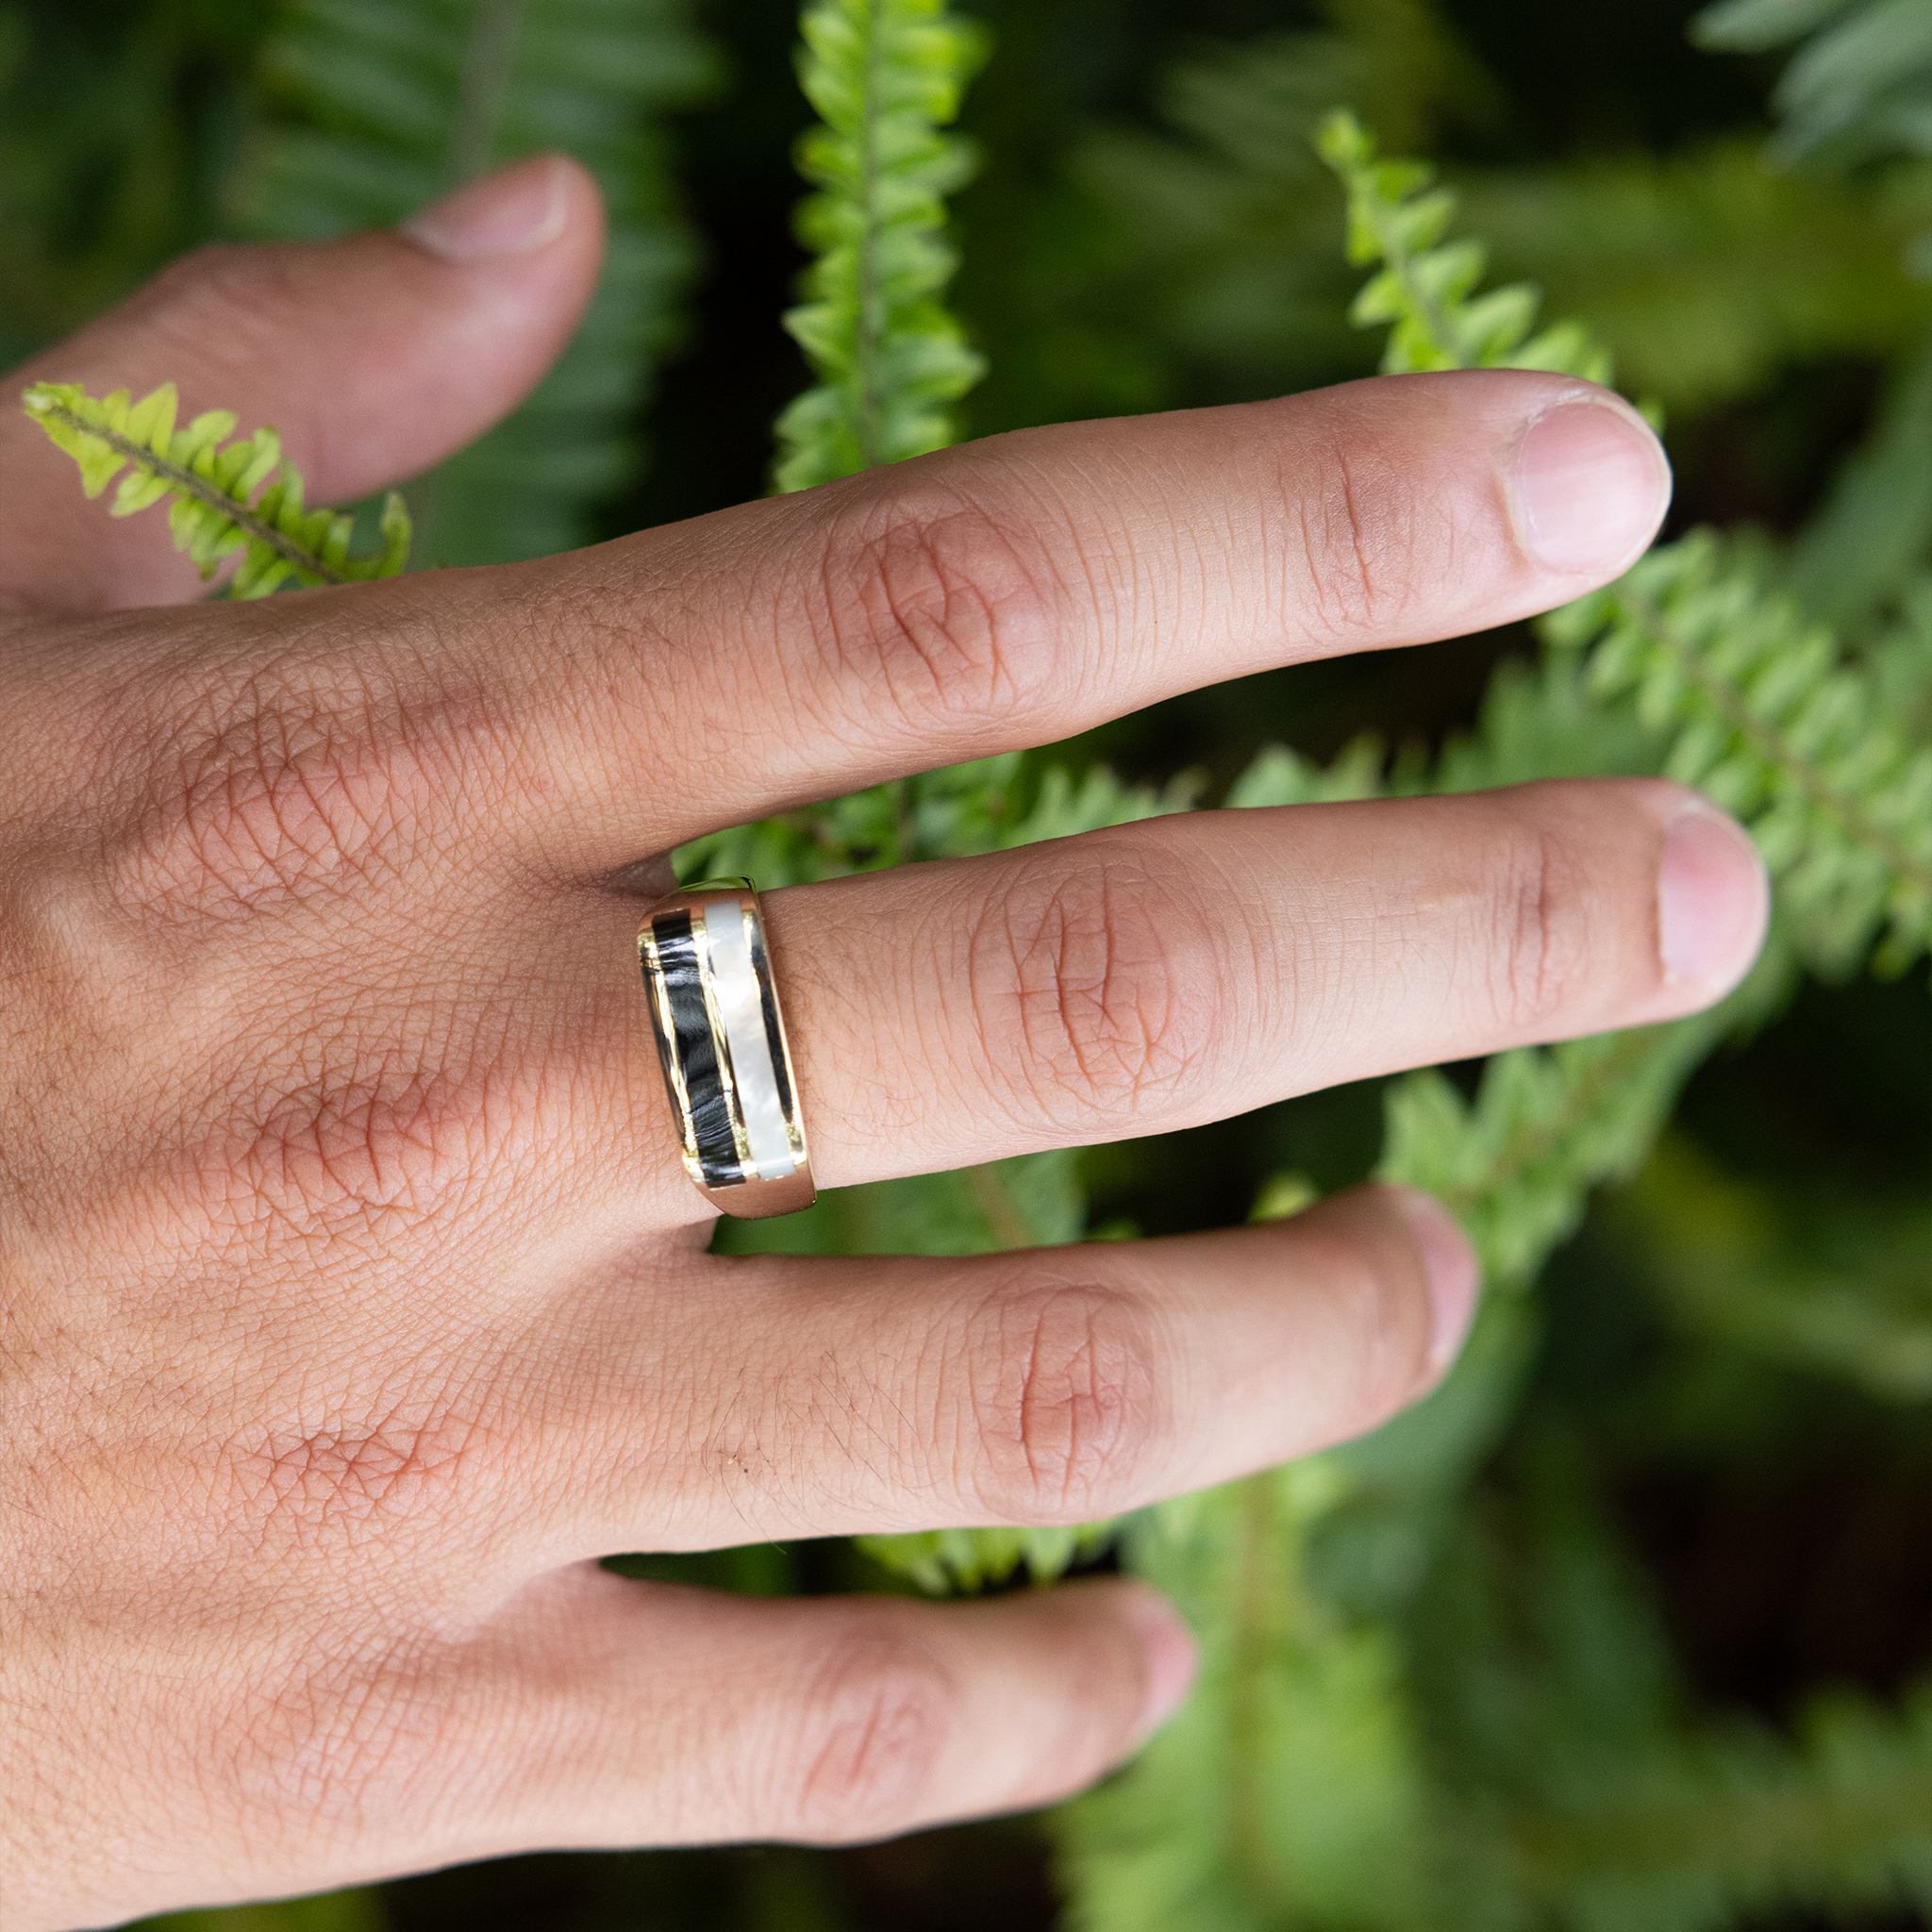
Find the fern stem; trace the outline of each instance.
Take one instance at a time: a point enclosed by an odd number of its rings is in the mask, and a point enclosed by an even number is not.
[[[885,0],[867,0],[867,25],[860,145],[864,217],[858,251],[858,323],[855,354],[858,407],[857,431],[863,468],[877,467],[883,458],[878,353],[884,320],[879,279],[880,207],[877,130],[881,109],[880,78]]]
[[[1932,866],[1919,858],[1896,833],[1874,822],[1860,808],[1857,798],[1836,788],[1771,724],[1754,713],[1734,685],[1711,674],[1701,652],[1678,635],[1666,609],[1640,585],[1632,584],[1623,599],[1690,684],[1697,690],[1725,724],[1816,806],[1836,818],[1853,841],[1879,854],[1890,868],[1923,896],[1932,900]]]
[[[1484,1196],[1498,1193],[1530,1169],[1558,1151],[1579,1128],[1589,1126],[1611,1093],[1635,1075],[1654,1058],[1662,1059],[1676,1041],[1675,1026],[1657,1029],[1635,1029],[1622,1036],[1615,1046],[1590,1069],[1588,1075],[1566,1088],[1564,1109],[1553,1118],[1541,1121],[1508,1140],[1489,1171],[1478,1181],[1442,1192],[1441,1199],[1454,1214],[1466,1216]]]
[[[480,0],[463,44],[458,97],[446,145],[444,170],[447,184],[455,189],[486,173],[493,157],[515,60],[517,43],[525,8],[525,0]]]
[[[1734,1790],[1672,1791],[1665,1800],[1625,1807],[1607,1798],[1587,1818],[1533,1813],[1511,1825],[1510,1836],[1525,1879],[1543,1895],[1561,1894],[1584,1875],[1608,1871],[1625,1878],[1629,1874],[1710,1867],[1714,1846],[1742,1869],[1790,1866],[1802,1859],[1846,1861],[1857,1856],[1881,1856],[1923,1833],[1932,1784],[1922,1764],[1884,1763],[1850,1789],[1823,1789],[1792,1766],[1785,1789],[1759,1790],[1742,1782]]]
[[[157,455],[152,449],[106,425],[90,422],[61,404],[49,404],[36,408],[38,416],[99,441],[216,511],[252,540],[262,543],[292,567],[333,586],[343,586],[352,581],[194,471]]]
[[[1448,366],[1458,369],[1474,366],[1462,350],[1453,316],[1433,291],[1414,272],[1414,258],[1396,225],[1389,220],[1380,201],[1370,202],[1368,215],[1388,269],[1397,276],[1438,349],[1451,358]]]

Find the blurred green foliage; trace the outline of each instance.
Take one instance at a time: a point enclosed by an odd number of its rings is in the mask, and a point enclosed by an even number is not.
[[[624,1561],[628,1571],[749,1591],[1019,1587],[1073,1564],[1122,1562],[1173,1591],[1203,1637],[1200,1688],[1137,1764],[1036,1831],[987,1825],[864,1851],[532,1859],[322,1900],[164,1921],[233,1932],[463,1925],[793,1928],[1048,1924],[1103,1932],[1439,1926],[1667,1931],[1932,1924],[1932,1022],[1924,986],[1932,806],[1932,42],[1922,0],[1729,0],[1694,21],[1673,0],[1557,10],[1530,0],[991,1],[956,14],[919,0],[814,4],[796,92],[792,14],[771,0],[689,15],[668,0],[294,0],[258,10],[202,0],[13,0],[0,17],[0,340],[24,353],[209,234],[311,235],[386,219],[501,158],[559,143],[595,167],[619,215],[613,272],[564,366],[516,419],[416,491],[431,560],[522,557],[761,488],[770,405],[792,394],[783,481],[801,484],[972,429],[1240,398],[1366,373],[1389,324],[1396,367],[1518,360],[1600,371],[1665,408],[1680,486],[1671,541],[1620,586],[1526,633],[1278,675],[1179,700],[1069,746],[935,773],[701,841],[688,864],[778,883],[999,848],[1208,802],[1239,807],[1666,768],[1714,790],[1753,824],[1780,889],[1765,965],[1712,1016],[1315,1096],[1195,1134],[841,1191],[795,1221],[728,1227],[738,1248],[947,1253],[1205,1226],[1293,1208],[1374,1171],[1439,1190],[1477,1239],[1491,1291],[1466,1358],[1437,1396],[1362,1443],[1090,1531],[979,1531]],[[1324,172],[1316,133],[1339,106],[1399,155],[1429,155],[1456,200],[1334,123]],[[792,142],[818,193],[792,241]],[[941,129],[989,44],[961,122],[980,171]],[[693,284],[690,206],[713,242],[710,282]],[[806,320],[780,333],[781,288],[803,268]],[[653,391],[656,365],[683,343],[677,393]]]
[[[557,366],[510,417],[415,487],[419,565],[484,562],[551,554],[592,537],[591,511],[629,483],[642,454],[639,425],[658,358],[677,340],[680,298],[697,259],[669,167],[661,116],[719,84],[717,58],[691,27],[685,0],[294,0],[274,10],[252,68],[251,119],[241,165],[226,185],[234,220],[248,237],[308,240],[393,222],[488,170],[536,152],[570,151],[598,178],[610,221],[605,275],[588,314]]]

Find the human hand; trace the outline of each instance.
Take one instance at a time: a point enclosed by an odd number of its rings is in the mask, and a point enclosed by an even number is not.
[[[108,525],[30,425],[1,420],[8,704],[0,765],[6,1275],[0,1538],[7,1743],[0,1758],[8,1932],[342,1883],[539,1846],[863,1838],[1063,1795],[1128,1752],[1186,1688],[1189,1641],[1150,1591],[1104,1582],[953,1607],[879,1599],[759,1602],[616,1579],[599,1554],[960,1524],[1078,1522],[1239,1474],[1366,1429],[1434,1383],[1470,1318],[1474,1262],[1447,1217],[1417,1197],[1368,1188],[1272,1227],[959,1260],[708,1257],[708,1211],[684,1177],[646,1027],[633,938],[663,854],[697,833],[907,772],[1066,736],[1179,691],[1285,662],[1469,631],[1547,607],[1617,573],[1649,540],[1668,492],[1661,453],[1623,404],[1565,377],[1498,372],[1387,379],[1263,405],[1023,433],[540,563],[212,605],[152,524]],[[1619,780],[1449,798],[1176,817],[1014,853],[769,893],[764,906],[822,1186],[1186,1126],[1340,1080],[1689,1012],[1736,982],[1761,933],[1765,889],[1744,835],[1669,784]],[[595,275],[599,216],[586,178],[548,159],[499,175],[406,237],[199,257],[18,376],[183,388],[185,402],[279,422],[319,496],[349,497],[426,466],[512,405],[564,339]]]

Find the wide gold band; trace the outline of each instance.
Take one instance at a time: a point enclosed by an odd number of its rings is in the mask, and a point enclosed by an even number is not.
[[[685,1167],[692,1182],[715,1208],[740,1218],[762,1218],[809,1208],[816,1197],[792,1069],[756,891],[748,878],[694,883],[655,906],[639,930],[638,952],[665,1086],[679,1129]]]

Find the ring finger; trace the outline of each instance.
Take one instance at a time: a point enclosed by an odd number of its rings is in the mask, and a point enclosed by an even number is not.
[[[838,1185],[970,1164],[1039,1149],[1174,1130],[1341,1081],[1679,1015],[1705,1007],[1742,974],[1760,939],[1767,903],[1758,860],[1742,830],[1681,789],[1657,780],[1546,783],[1456,797],[1231,811],[1141,824],[981,859],[933,864],[772,893],[765,904],[821,1184]]]

